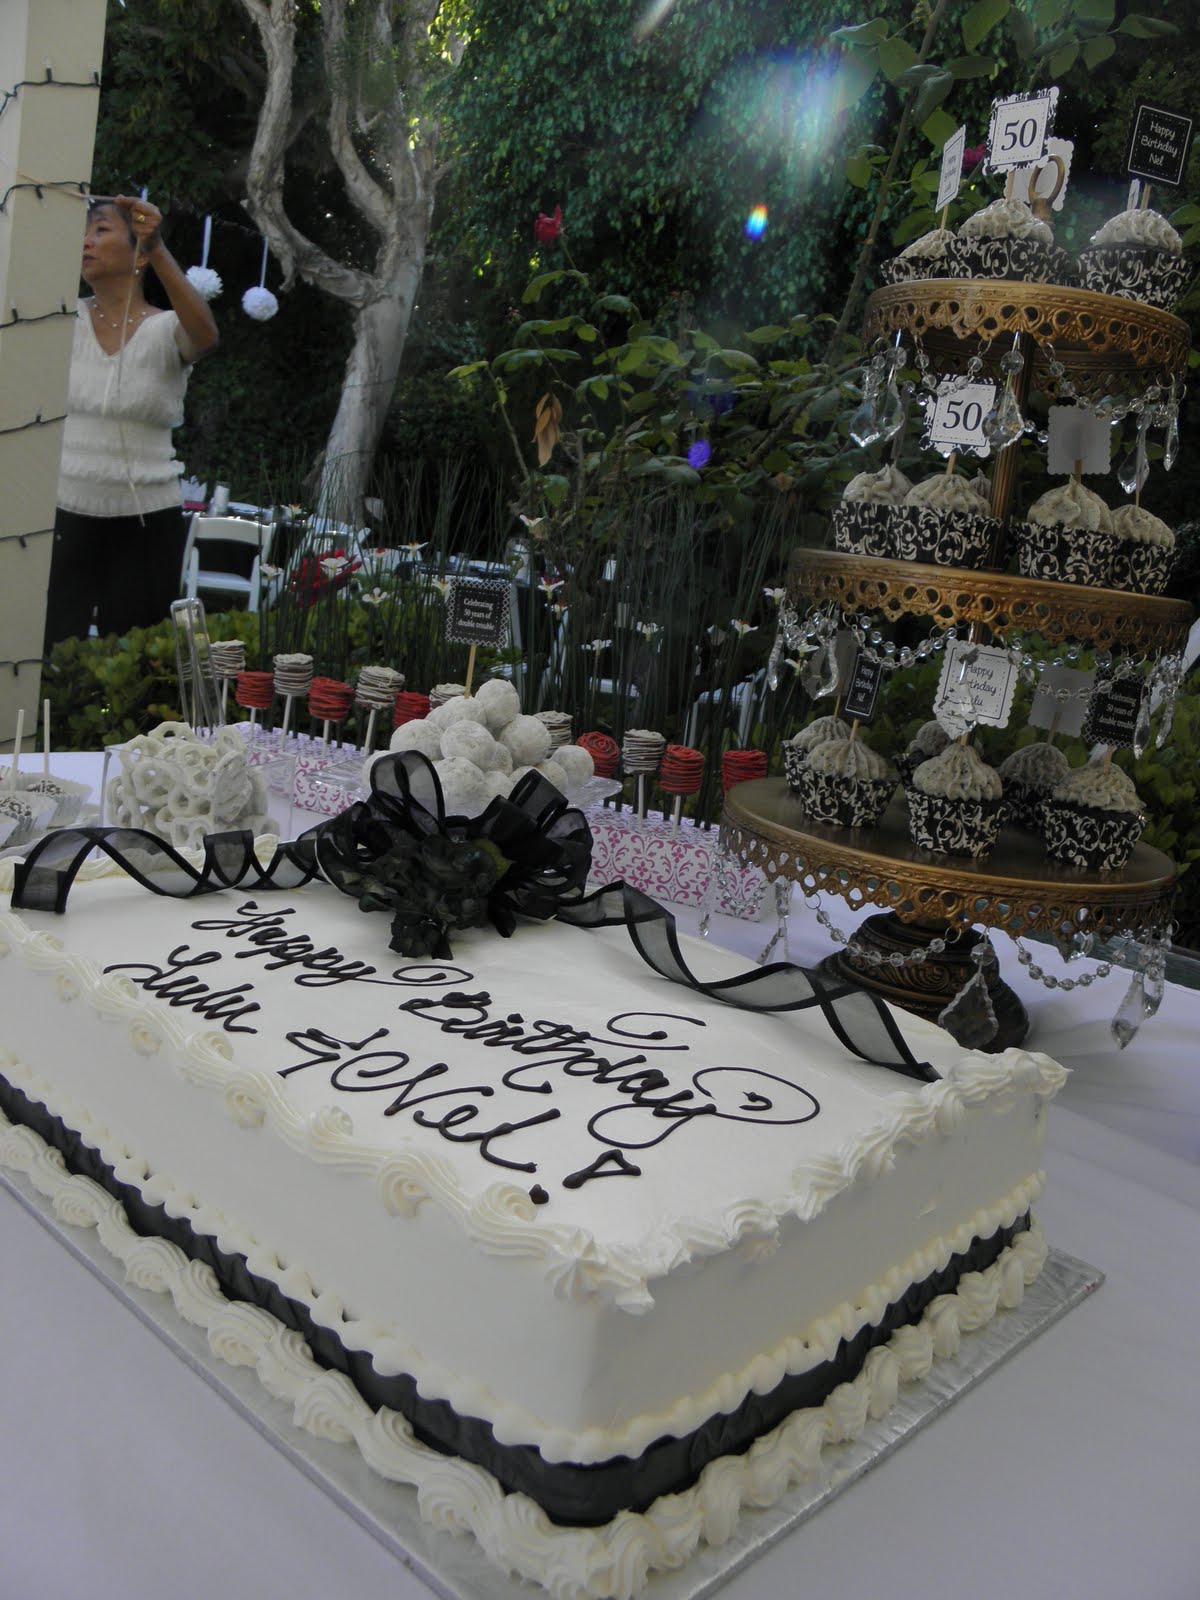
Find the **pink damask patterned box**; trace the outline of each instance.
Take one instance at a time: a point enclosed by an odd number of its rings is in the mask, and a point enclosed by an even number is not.
[[[630,812],[619,812],[596,805],[585,813],[593,836],[592,882],[607,883],[620,878],[660,901],[700,906],[718,866],[719,835],[716,829],[706,830],[685,819],[677,827],[659,813],[649,812],[643,821]],[[730,862],[724,866],[723,889],[712,909],[746,920],[757,920],[761,914],[765,881],[757,868],[742,868]]]

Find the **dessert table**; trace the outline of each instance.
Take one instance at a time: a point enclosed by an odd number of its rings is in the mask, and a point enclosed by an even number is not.
[[[1039,1209],[1049,1243],[1100,1267],[1105,1285],[903,1445],[901,1449],[728,1582],[726,1600],[877,1593],[937,1600],[1011,1600],[1013,1594],[1087,1596],[1089,1600],[1194,1600],[1200,1586],[1194,1486],[1200,1479],[1200,1386],[1192,1376],[1200,1280],[1200,993],[1171,983],[1158,1016],[1120,1053],[1108,1025],[1130,979],[1122,970],[1086,989],[1051,995],[1029,981],[1001,939],[996,942],[1006,975],[1032,1015],[1028,1047],[1055,1055],[1073,1074],[1049,1114],[1047,1188]],[[0,1192],[0,1349],[0,1598],[38,1600],[78,1591],[93,1600],[195,1600],[201,1596],[428,1600],[431,1591],[186,1366],[6,1192]],[[715,916],[711,938],[754,958],[767,939],[769,924]],[[816,962],[830,945],[799,904],[789,928],[792,959]],[[56,774],[97,778],[99,757],[54,757]],[[695,931],[696,909],[678,909],[682,931]]]

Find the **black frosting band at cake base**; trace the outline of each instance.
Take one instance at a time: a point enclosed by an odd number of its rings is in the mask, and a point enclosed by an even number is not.
[[[28,1126],[62,1155],[70,1171],[92,1180],[123,1205],[132,1229],[146,1237],[162,1237],[213,1270],[226,1297],[260,1307],[305,1338],[317,1363],[346,1375],[370,1407],[396,1410],[409,1421],[418,1440],[435,1450],[484,1467],[506,1491],[524,1493],[562,1525],[597,1526],[611,1521],[621,1510],[645,1511],[657,1498],[689,1488],[709,1463],[723,1456],[740,1454],[795,1411],[820,1406],[835,1388],[856,1376],[870,1350],[886,1343],[897,1329],[917,1322],[937,1295],[953,1292],[963,1275],[990,1267],[1029,1223],[1028,1213],[957,1255],[890,1305],[880,1320],[840,1343],[835,1357],[804,1373],[788,1376],[766,1396],[753,1393],[731,1414],[717,1414],[684,1438],[662,1437],[635,1460],[622,1456],[593,1465],[545,1461],[535,1447],[499,1444],[486,1421],[457,1413],[448,1402],[421,1397],[411,1376],[380,1377],[367,1353],[348,1350],[333,1331],[314,1322],[307,1308],[249,1269],[245,1256],[223,1252],[212,1237],[195,1231],[185,1219],[168,1216],[163,1206],[149,1204],[136,1187],[120,1181],[101,1155],[58,1118],[0,1075],[0,1107],[10,1120]]]

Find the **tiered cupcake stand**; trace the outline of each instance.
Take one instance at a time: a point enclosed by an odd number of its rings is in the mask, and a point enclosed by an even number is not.
[[[1168,930],[1177,869],[1162,852],[1139,843],[1125,867],[1104,873],[1072,869],[1046,859],[1040,839],[1006,826],[985,861],[932,855],[910,842],[904,801],[898,795],[876,827],[846,830],[811,822],[782,777],[739,784],[727,794],[721,824],[723,846],[740,864],[758,866],[771,881],[798,883],[808,895],[833,893],[854,908],[880,907],[824,965],[920,1015],[937,1018],[976,970],[974,926],[1021,935],[1049,935],[1069,952],[1085,936],[1162,939]],[[903,334],[918,341],[939,373],[963,372],[972,355],[982,356],[986,370],[1016,344],[1026,358],[1017,391],[1022,406],[1032,388],[1061,401],[1134,396],[1156,383],[1167,386],[1184,372],[1191,338],[1186,325],[1167,311],[1086,290],[1003,281],[933,279],[881,288],[867,304],[865,339]],[[919,616],[985,644],[1014,633],[1036,637],[1047,650],[1071,644],[1153,658],[1182,649],[1193,611],[1184,601],[1026,578],[994,570],[968,570],[800,548],[792,557],[788,594],[799,615],[820,607],[851,621],[865,612],[884,624]],[[990,1049],[1019,1043],[1029,1029],[1027,1013],[992,961],[983,968],[999,1028]],[[1000,453],[991,476],[991,515],[1003,523],[1011,506],[1019,444]]]

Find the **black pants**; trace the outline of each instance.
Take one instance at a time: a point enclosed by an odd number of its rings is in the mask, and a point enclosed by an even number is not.
[[[181,509],[171,508],[136,517],[91,517],[59,509],[56,515],[44,645],[44,652],[61,639],[87,636],[95,611],[99,634],[123,634],[133,627],[157,624],[167,616],[172,601],[179,597],[182,556],[186,537],[186,519]]]

